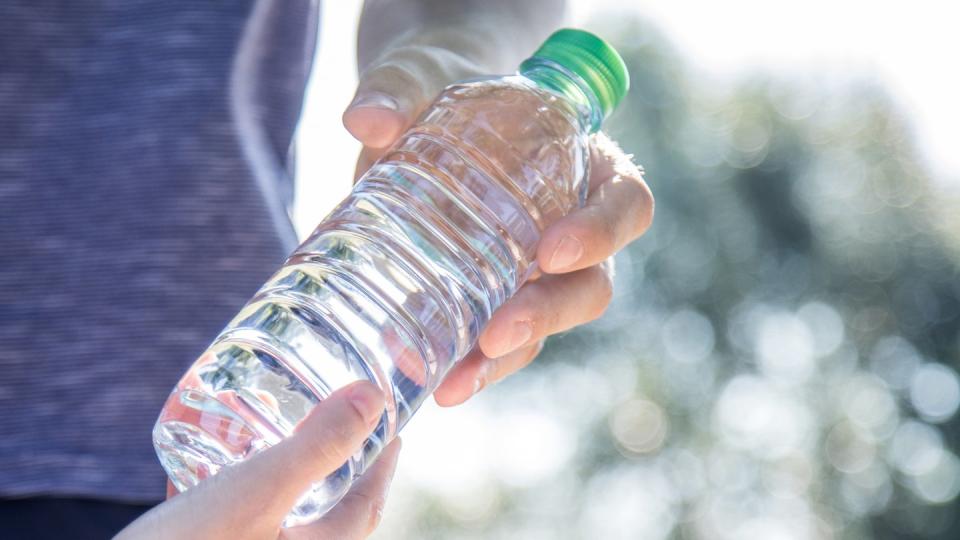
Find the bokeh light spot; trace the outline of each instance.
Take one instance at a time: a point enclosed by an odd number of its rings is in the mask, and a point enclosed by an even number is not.
[[[870,369],[879,376],[891,387],[897,389],[903,389],[909,386],[911,374],[921,362],[919,354],[911,343],[899,336],[887,336],[877,341],[870,355]]]
[[[911,485],[912,489],[917,495],[930,503],[941,504],[954,500],[960,492],[960,461],[952,452],[944,451],[935,466],[929,472],[913,478]]]
[[[695,311],[687,309],[681,309],[671,315],[662,326],[662,341],[667,354],[675,361],[687,363],[696,363],[705,359],[714,351],[715,337],[713,326],[708,318]]]
[[[845,473],[856,473],[862,471],[871,465],[875,457],[876,447],[872,438],[868,433],[849,422],[843,420],[832,428],[825,442],[825,450],[828,461],[838,470]]]
[[[619,446],[628,453],[639,454],[650,453],[658,450],[663,444],[667,435],[668,427],[668,419],[660,406],[650,400],[636,399],[627,402],[616,408],[610,420],[610,429]]]
[[[809,410],[763,378],[744,374],[730,381],[720,395],[715,412],[717,428],[728,446],[748,450],[757,455],[769,459],[780,458],[801,447],[810,426]]]
[[[913,420],[908,420],[897,429],[888,447],[888,460],[901,472],[910,476],[916,476],[925,474],[932,470],[939,461],[944,450],[942,437],[937,429],[929,425]]]
[[[896,427],[899,416],[897,406],[885,383],[877,377],[872,375],[861,375],[853,378],[842,389],[842,407],[848,418],[860,427],[869,430],[878,438],[882,438],[891,434]]]
[[[803,382],[810,376],[814,368],[813,348],[814,344],[810,330],[803,320],[787,312],[779,312],[768,315],[761,323],[755,338],[755,352],[762,370],[770,377],[784,382],[795,383]]]
[[[910,400],[916,410],[927,420],[933,422],[942,422],[947,420],[955,414],[960,404],[960,380],[954,370],[945,365],[931,363],[920,366],[913,375],[910,384]]]
[[[822,357],[831,354],[843,343],[845,335],[843,320],[836,310],[828,304],[814,301],[806,304],[798,310],[797,315],[809,329],[813,340],[813,346],[815,354]]]

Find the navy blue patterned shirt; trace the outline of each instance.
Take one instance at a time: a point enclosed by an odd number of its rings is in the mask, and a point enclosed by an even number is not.
[[[317,0],[4,0],[0,5],[0,496],[67,495],[146,502],[163,498],[165,478],[151,445],[151,430],[163,402],[181,374],[222,327],[281,262],[296,241],[288,211],[292,197],[290,149],[315,44],[318,21]]]

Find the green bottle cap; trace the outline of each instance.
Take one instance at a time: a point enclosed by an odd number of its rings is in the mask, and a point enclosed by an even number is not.
[[[533,57],[553,61],[579,76],[590,88],[597,98],[605,119],[612,112],[625,95],[629,87],[629,75],[623,59],[615,49],[605,41],[591,33],[581,30],[568,28],[555,31],[534,53]]]

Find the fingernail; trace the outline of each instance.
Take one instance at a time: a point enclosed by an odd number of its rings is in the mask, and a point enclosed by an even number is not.
[[[485,385],[485,376],[479,376],[474,382],[471,395],[477,394],[481,390],[482,390]]]
[[[579,239],[573,236],[564,236],[552,254],[550,261],[550,270],[562,270],[572,266],[580,259],[583,254],[583,244]]]
[[[507,343],[508,347],[501,355],[501,356],[509,353],[519,348],[525,344],[531,339],[533,332],[532,324],[528,321],[518,321],[513,323],[508,336]]]
[[[367,383],[365,384],[353,384],[348,391],[348,399],[351,404],[368,425],[379,419],[383,413],[384,399],[382,393],[373,384]]]
[[[488,383],[489,378],[491,374],[491,368],[496,364],[496,360],[492,359],[488,359],[477,373],[473,386],[471,396],[480,392]]]
[[[367,92],[362,94],[358,94],[350,104],[347,109],[362,108],[377,108],[397,111],[399,107],[395,98],[387,94],[379,92]]]

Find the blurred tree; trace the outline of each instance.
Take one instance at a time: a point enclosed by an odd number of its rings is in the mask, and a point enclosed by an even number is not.
[[[538,530],[545,538],[960,538],[956,497],[960,487],[960,430],[953,419],[960,396],[956,372],[960,323],[960,205],[932,183],[914,146],[908,121],[881,84],[872,79],[813,74],[789,81],[759,74],[730,85],[690,70],[658,30],[640,19],[609,18],[592,25],[625,55],[633,86],[608,130],[645,167],[658,204],[652,231],[618,258],[617,299],[603,320],[552,340],[530,375],[504,383],[485,399],[501,400],[504,415],[534,377],[553,385],[561,367],[632,374],[627,400],[586,402],[601,412],[578,427],[572,503],[531,512],[534,499],[555,497],[559,477],[522,490],[502,485],[498,508],[466,526],[428,501],[419,517],[418,537],[528,537],[512,533]],[[588,376],[579,390],[591,396]],[[554,408],[573,394],[557,395]]]

